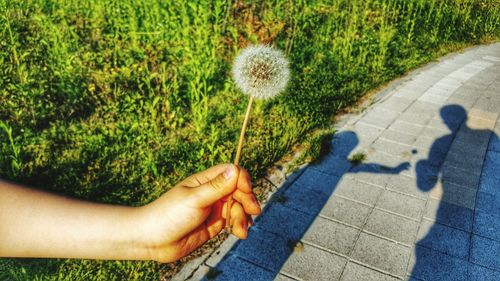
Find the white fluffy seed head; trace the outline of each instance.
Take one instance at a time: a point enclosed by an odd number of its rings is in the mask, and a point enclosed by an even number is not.
[[[267,99],[276,96],[286,88],[290,74],[288,61],[281,51],[265,45],[251,45],[244,49],[235,59],[232,70],[233,78],[239,88],[246,94],[259,99]]]

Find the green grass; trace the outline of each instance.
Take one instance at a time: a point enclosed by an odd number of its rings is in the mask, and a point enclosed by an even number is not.
[[[229,76],[231,63],[238,50],[251,42],[269,42],[284,50],[290,58],[293,76],[288,91],[271,102],[259,102],[255,105],[241,164],[256,178],[262,176],[267,168],[286,154],[298,143],[309,143],[315,157],[318,146],[331,131],[327,127],[336,113],[351,105],[366,92],[442,54],[474,44],[498,40],[500,36],[500,6],[496,0],[465,0],[447,1],[431,0],[237,1],[235,5],[229,0],[167,1],[124,1],[0,0],[0,177],[88,200],[134,205],[143,205],[155,199],[184,177],[218,163],[232,160],[247,99],[237,91]],[[1,259],[0,264],[0,279],[19,280],[149,280],[158,278],[163,267],[157,263],[100,261]]]

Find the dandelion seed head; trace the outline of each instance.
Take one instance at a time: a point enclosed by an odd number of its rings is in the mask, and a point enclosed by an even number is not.
[[[239,88],[246,94],[259,99],[267,99],[276,96],[286,88],[290,74],[288,61],[281,51],[265,45],[251,45],[243,50],[235,59],[232,70],[233,78]]]

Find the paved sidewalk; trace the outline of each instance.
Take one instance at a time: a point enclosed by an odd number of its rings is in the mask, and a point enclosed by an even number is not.
[[[223,251],[206,261],[204,267],[213,267],[204,280],[440,280],[500,280],[500,123],[500,43],[470,49],[462,54],[449,56],[438,62],[425,67],[391,89],[365,112],[351,119],[341,128],[332,141],[332,151],[320,163],[307,167],[273,196],[273,200],[251,230],[247,240],[237,242],[228,253]],[[359,166],[350,161],[355,154],[367,156]]]

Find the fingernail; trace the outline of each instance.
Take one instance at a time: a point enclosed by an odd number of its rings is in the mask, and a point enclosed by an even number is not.
[[[234,176],[235,172],[235,170],[234,165],[231,165],[227,167],[224,172],[223,175],[225,179],[230,179]]]

